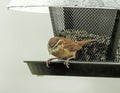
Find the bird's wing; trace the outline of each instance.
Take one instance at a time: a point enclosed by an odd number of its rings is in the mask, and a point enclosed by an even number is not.
[[[70,51],[70,52],[79,50],[81,47],[80,45],[74,42],[68,42],[63,44],[64,49],[66,49]]]
[[[77,42],[76,42],[69,40],[65,39],[64,42],[63,46],[64,46],[65,49],[67,49],[72,52],[72,51],[76,51],[82,48],[82,46],[90,42],[97,41],[93,39],[94,40],[85,40]]]

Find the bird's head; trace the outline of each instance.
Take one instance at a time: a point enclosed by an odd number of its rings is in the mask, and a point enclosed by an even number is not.
[[[54,37],[50,38],[50,39],[48,43],[48,49],[49,53],[51,53],[59,50],[62,45],[63,41],[61,37]]]

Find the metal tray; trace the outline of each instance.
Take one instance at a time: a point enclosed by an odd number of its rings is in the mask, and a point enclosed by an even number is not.
[[[45,61],[25,61],[23,62],[27,63],[28,67],[29,67],[32,74],[37,75],[51,75],[66,76],[80,76],[95,77],[114,77],[119,78],[120,76],[120,63],[106,62],[82,62],[74,61],[70,61],[70,68],[68,69],[63,63],[63,61],[55,61],[51,62],[49,69],[48,67],[47,69]]]

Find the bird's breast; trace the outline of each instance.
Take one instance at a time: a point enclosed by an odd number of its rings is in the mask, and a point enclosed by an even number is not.
[[[60,48],[62,47],[58,47],[54,49],[52,49],[51,53],[52,55],[57,57],[58,58],[62,58],[64,53],[64,49]]]
[[[62,48],[64,47],[58,46],[57,48],[53,49],[52,49],[48,52],[51,52],[49,53],[56,57],[60,59],[64,58],[68,58],[75,55],[75,53],[74,52],[70,52],[69,50]]]

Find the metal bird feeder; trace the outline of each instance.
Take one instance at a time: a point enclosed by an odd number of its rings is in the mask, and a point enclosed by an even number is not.
[[[79,50],[76,55],[77,56],[76,60],[71,60],[70,63],[70,69],[67,69],[62,63],[63,61],[57,61],[52,62],[50,68],[45,67],[45,62],[41,61],[25,61],[28,65],[29,66],[32,73],[38,75],[52,75],[83,76],[89,76],[110,77],[120,77],[120,25],[120,1],[118,0],[46,0],[42,1],[38,0],[34,0],[34,3],[27,2],[23,1],[24,5],[19,2],[18,2],[16,6],[12,3],[9,6],[9,8],[20,7],[24,8],[27,7],[48,7],[49,9],[52,24],[54,36],[64,37],[67,38],[77,41],[91,39],[95,39],[96,41],[97,42],[86,44],[88,45],[83,46],[83,50]]]

